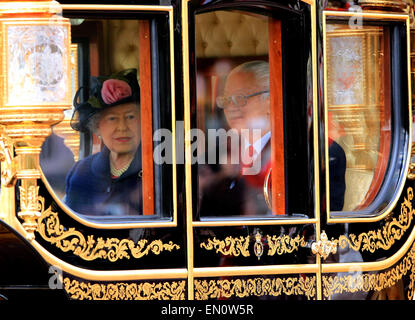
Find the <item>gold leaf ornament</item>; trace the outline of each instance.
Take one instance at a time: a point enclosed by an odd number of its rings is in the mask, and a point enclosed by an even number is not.
[[[63,281],[65,291],[71,299],[80,300],[185,300],[185,295],[186,281],[161,282],[157,283],[152,282],[134,283],[119,282],[113,283],[93,283],[75,280],[66,277]]]
[[[98,259],[105,259],[114,262],[120,259],[140,258],[151,253],[158,255],[165,250],[170,251],[181,249],[179,245],[175,244],[171,241],[164,243],[160,240],[153,240],[150,244],[146,238],[135,242],[129,239],[107,238],[105,239],[101,237],[96,238],[92,235],[85,236],[74,228],[66,228],[61,224],[57,213],[52,211],[50,206],[47,210],[43,210],[38,222],[38,233],[44,240],[54,245],[64,252],[70,252],[86,261],[90,261]]]
[[[405,233],[411,226],[415,211],[411,204],[414,196],[412,187],[407,188],[407,195],[401,204],[400,215],[396,218],[394,218],[390,221],[386,222],[382,229],[372,230],[366,233],[362,233],[357,236],[355,234],[345,235],[341,235],[337,241],[340,248],[344,249],[348,247],[356,251],[368,251],[372,253],[379,249],[387,250],[391,248],[394,243],[402,238]]]
[[[241,255],[245,257],[250,256],[249,249],[249,236],[244,237],[240,236],[239,238],[235,238],[228,236],[223,240],[219,240],[215,237],[212,239],[208,239],[207,241],[200,244],[200,248],[204,248],[207,250],[211,250],[215,249],[217,253],[220,253],[226,255],[238,256]]]
[[[249,247],[250,241],[250,236],[235,238],[228,236],[224,240],[220,240],[215,237],[200,244],[200,247],[209,250],[216,250],[217,253],[221,253],[225,255],[230,255],[237,256],[241,255],[245,257],[250,257]],[[273,235],[266,235],[268,247],[268,255],[272,256],[276,254],[281,255],[297,251],[301,247],[305,247],[307,244],[303,236],[298,235],[294,238],[292,238],[288,235],[283,235],[279,236]],[[260,234],[255,234],[254,251],[258,258],[262,256],[264,249],[264,247],[261,241]]]
[[[337,275],[333,276],[329,275],[325,275],[322,277],[323,295],[330,299],[335,294],[366,292],[372,291],[377,292],[392,287],[406,275],[409,273],[410,282],[408,288],[407,299],[412,300],[414,296],[415,272],[415,245],[414,243],[406,256],[396,265],[382,272],[359,274],[350,273],[343,275]]]
[[[316,276],[307,277],[297,276],[299,277],[277,278],[258,278],[238,279],[200,280],[195,280],[195,296],[196,300],[202,300],[224,298],[231,298],[235,297],[240,298],[244,298],[256,296],[270,296],[291,295],[302,295],[307,297],[307,299],[314,299],[316,294]]]
[[[298,251],[299,247],[305,247],[307,244],[303,236],[298,235],[294,238],[292,238],[288,235],[277,236],[275,235],[271,236],[267,235],[267,240],[269,247],[268,255],[272,256],[276,253],[280,255],[287,253],[291,253],[295,251]]]

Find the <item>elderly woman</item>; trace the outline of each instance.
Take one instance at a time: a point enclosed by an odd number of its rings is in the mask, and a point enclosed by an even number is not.
[[[142,183],[141,178],[140,117],[139,107],[140,97],[136,69],[128,69],[107,77],[93,78],[88,100],[82,103],[78,103],[79,89],[74,100],[75,111],[72,118],[71,125],[75,130],[83,132],[92,131],[100,137],[104,146],[99,153],[89,156],[76,163],[66,177],[66,191],[65,202],[71,209],[82,214],[98,216],[109,215],[138,215],[142,213],[141,205]]]

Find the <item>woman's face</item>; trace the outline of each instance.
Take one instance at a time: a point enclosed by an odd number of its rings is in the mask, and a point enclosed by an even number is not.
[[[102,138],[103,142],[109,150],[113,153],[121,155],[135,153],[136,150],[141,140],[140,129],[140,116],[138,107],[136,103],[131,102],[112,107],[103,111],[98,122],[97,132]]]

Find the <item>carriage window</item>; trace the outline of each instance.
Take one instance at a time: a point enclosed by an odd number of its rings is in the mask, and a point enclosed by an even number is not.
[[[311,123],[312,105],[308,100],[307,83],[307,63],[309,57],[305,34],[298,21],[288,15],[285,21],[268,14],[230,10],[220,10],[196,15],[196,96],[197,112],[195,121],[198,130],[195,135],[197,143],[197,207],[200,220],[218,217],[278,217],[295,214],[310,214],[310,194],[308,170],[311,166],[309,144]],[[300,177],[301,182],[295,187],[286,182]],[[288,127],[285,121],[292,121]],[[295,202],[294,193],[298,197]]]
[[[397,25],[377,25],[366,21],[361,25],[352,27],[346,22],[337,21],[327,21],[326,36],[326,100],[327,119],[329,186],[330,199],[329,207],[331,211],[364,211],[373,206],[372,212],[383,209],[387,203],[386,194],[381,190],[387,188],[396,188],[397,178],[402,167],[403,156],[395,157],[398,147],[392,143],[394,135],[393,128],[401,127],[402,116],[400,114],[408,94],[405,90],[405,71],[406,66],[404,57],[405,49],[405,37]],[[339,192],[345,192],[344,202],[334,202],[334,196]],[[401,139],[400,149],[406,144]],[[394,193],[389,191],[389,197]]]
[[[153,132],[159,128],[172,129],[172,112],[170,89],[170,34],[167,14],[159,17],[145,20],[112,18],[100,19],[84,17],[71,17],[72,51],[72,85],[74,101],[72,109],[65,112],[65,119],[53,127],[52,135],[43,144],[41,156],[41,166],[46,179],[62,202],[76,213],[92,219],[101,218],[110,221],[122,219],[129,222],[132,217],[150,219],[171,217],[173,187],[171,166],[153,163]],[[161,197],[161,186],[164,186],[165,197]],[[153,47],[160,47],[156,53]],[[155,178],[161,183],[155,184]]]

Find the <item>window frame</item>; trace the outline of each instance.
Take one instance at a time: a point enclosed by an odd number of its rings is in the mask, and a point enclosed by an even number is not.
[[[308,216],[309,212],[302,214],[293,213],[289,215],[257,216],[243,216],[223,217],[219,216],[205,217],[200,217],[192,210],[191,203],[187,202],[188,208],[188,219],[193,227],[218,226],[270,225],[303,224],[318,224],[320,213],[319,189],[319,170],[318,138],[318,132],[317,81],[317,67],[316,24],[315,3],[310,1],[302,0],[303,3],[309,6],[309,28],[310,32],[309,36],[310,46],[310,77],[312,80],[310,84],[310,91],[312,94],[312,125],[311,130],[312,141],[307,142],[311,144],[312,154],[314,161],[311,166],[313,171],[310,183],[315,190],[311,196],[313,203],[313,215]],[[195,185],[192,177],[195,177],[195,171],[191,164],[191,149],[190,130],[195,127],[191,119],[190,110],[195,108],[190,107],[196,100],[195,88],[190,88],[190,79],[186,78],[186,73],[192,75],[196,75],[196,70],[189,68],[185,64],[184,68],[185,80],[185,138],[185,145],[187,196],[191,198],[193,203],[197,203],[197,197],[191,187]],[[219,4],[206,7],[198,10],[194,10],[190,7],[188,11],[189,19],[194,24],[194,19],[197,14],[209,12],[216,10],[234,10],[241,11],[250,9],[250,6],[242,4],[231,6],[227,4]],[[276,3],[266,3],[266,6],[282,10],[293,10]],[[189,34],[184,33],[183,38],[183,42],[194,46],[193,40],[189,39]],[[190,61],[188,54],[188,50],[184,50],[185,54],[184,61]],[[285,189],[287,185],[285,181]]]
[[[172,210],[168,217],[162,217],[156,213],[153,215],[125,216],[119,218],[97,217],[88,216],[75,212],[64,203],[55,193],[52,187],[47,180],[41,169],[41,179],[54,200],[65,213],[76,221],[88,227],[100,229],[121,229],[144,228],[154,228],[177,227],[177,177],[176,146],[175,139],[172,139],[172,158],[171,171],[172,187],[171,206]],[[170,99],[171,113],[171,129],[172,137],[176,137],[175,77],[174,34],[174,17],[173,6],[130,5],[62,5],[63,12],[63,16],[67,15],[80,16],[83,14],[94,13],[106,16],[112,15],[116,19],[125,15],[131,15],[136,13],[139,17],[133,18],[138,21],[143,20],[142,16],[148,17],[147,21],[151,22],[151,15],[166,14],[167,18],[169,37],[169,45],[168,49],[170,56],[170,67],[167,69],[170,74],[169,84],[170,90],[168,94]],[[151,79],[151,87],[154,88],[154,78]],[[153,175],[153,187],[156,179]],[[157,199],[154,199],[154,206],[156,206]],[[152,51],[149,55],[153,58]],[[158,105],[156,107],[162,107]]]
[[[322,17],[323,21],[324,90],[324,139],[325,175],[326,179],[325,183],[326,205],[327,223],[373,222],[381,220],[395,208],[405,184],[410,161],[412,137],[412,114],[410,58],[410,24],[409,15],[389,13],[347,12],[323,11]],[[393,88],[393,82],[398,76],[401,86],[397,89],[391,88],[390,98],[391,128],[390,138],[391,142],[387,165],[384,178],[379,189],[372,202],[360,211],[330,211],[330,197],[329,160],[328,147],[329,143],[328,130],[328,120],[327,57],[327,24],[329,19],[339,19],[343,20],[352,18],[357,19],[363,19],[375,24],[384,25],[401,24],[400,30],[406,30],[406,40],[401,44],[406,44],[406,52],[402,52],[400,47],[393,49],[391,43],[390,50],[391,75],[390,83]],[[407,61],[400,62],[396,54],[407,55]],[[392,188],[393,194],[384,206],[386,195]],[[409,94],[403,102],[400,94]],[[406,112],[410,121],[406,124],[405,120]],[[393,175],[399,169],[399,177]],[[406,101],[409,109],[405,110]],[[402,155],[402,161],[397,160]],[[403,64],[406,68],[399,68]],[[392,40],[392,28],[390,34]],[[407,90],[401,87],[407,86]]]

